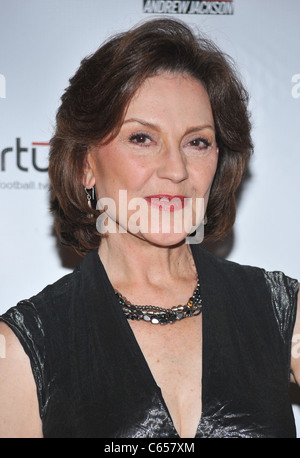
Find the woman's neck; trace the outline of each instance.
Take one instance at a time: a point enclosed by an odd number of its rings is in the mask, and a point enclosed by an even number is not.
[[[109,277],[113,285],[136,283],[137,284],[162,285],[162,280],[165,284],[169,284],[180,279],[188,278],[193,280],[197,278],[193,257],[189,245],[184,242],[179,245],[170,247],[161,246],[157,246],[139,238],[128,234],[110,234],[109,236],[102,239],[99,249],[99,255]]]

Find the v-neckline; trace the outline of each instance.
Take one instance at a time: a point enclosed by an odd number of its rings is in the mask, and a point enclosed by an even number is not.
[[[148,363],[136,338],[134,333],[125,316],[124,317],[124,327],[131,341],[132,345],[133,353],[138,357],[141,362],[141,370],[147,372],[147,377],[154,389],[167,414],[169,420],[172,425],[174,432],[178,438],[181,438],[176,428],[168,407],[163,395],[161,387],[157,383]],[[203,331],[202,333],[202,366],[201,399],[201,410],[199,414],[199,418],[196,429],[194,438],[198,437],[197,436],[198,430],[202,420],[203,412],[203,345],[204,347],[203,338]],[[202,322],[203,324],[203,317]]]
[[[141,365],[137,365],[145,375],[146,374],[150,384],[153,388],[161,403],[165,410],[176,437],[181,438],[176,428],[160,387],[157,383],[133,331],[127,319],[121,309],[113,287],[99,255],[97,252],[98,259],[104,273],[110,296],[112,299],[114,309],[121,322],[123,328],[129,338],[131,343],[130,348],[132,352],[141,361]],[[202,356],[201,363],[202,367],[201,380],[201,411],[199,414],[199,419],[194,438],[196,438],[203,418],[204,405],[205,371],[206,373],[204,358],[205,353],[204,350],[204,346],[206,348],[205,326],[203,325],[205,320],[206,310],[205,304],[203,304],[202,315]],[[200,292],[201,290],[201,280],[202,276],[198,260],[192,244],[191,246],[191,250],[200,283]]]

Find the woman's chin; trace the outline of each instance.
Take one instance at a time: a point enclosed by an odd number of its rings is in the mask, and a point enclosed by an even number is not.
[[[154,246],[165,247],[172,247],[176,246],[181,245],[186,241],[187,234],[185,233],[145,233],[138,233],[140,234],[136,234],[138,238],[142,239],[143,241],[148,243]]]

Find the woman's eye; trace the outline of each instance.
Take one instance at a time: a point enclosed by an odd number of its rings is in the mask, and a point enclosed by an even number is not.
[[[135,134],[130,137],[130,142],[139,145],[148,145],[151,143],[151,139],[148,135],[144,134],[140,133],[142,134]]]
[[[197,148],[201,150],[207,149],[212,144],[206,139],[202,138],[198,138],[189,142],[188,144],[193,147]]]

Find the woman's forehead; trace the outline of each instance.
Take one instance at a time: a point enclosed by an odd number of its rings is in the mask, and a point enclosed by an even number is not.
[[[136,92],[129,103],[123,119],[123,123],[127,122],[131,119],[137,119],[155,124],[160,119],[164,119],[168,117],[170,121],[178,116],[184,121],[196,121],[207,124],[214,124],[211,106],[208,94],[201,82],[188,75],[164,73],[146,79]]]

